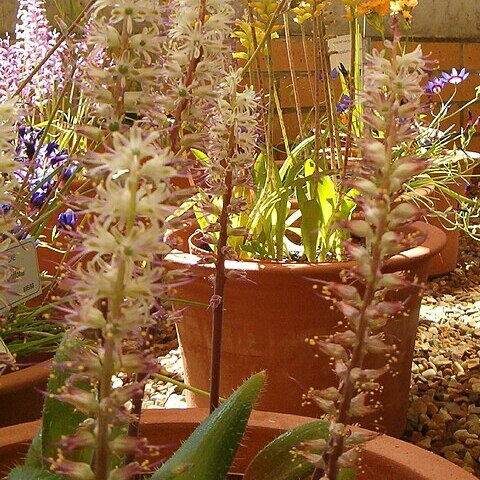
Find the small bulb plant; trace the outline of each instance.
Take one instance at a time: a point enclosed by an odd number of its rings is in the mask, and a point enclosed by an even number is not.
[[[419,46],[411,53],[402,54],[399,45],[400,40],[398,20],[395,16],[392,23],[393,41],[385,41],[385,49],[368,56],[365,68],[364,87],[360,99],[363,111],[362,118],[366,127],[359,143],[363,160],[351,173],[348,183],[360,193],[357,199],[362,215],[342,223],[355,240],[345,242],[345,249],[355,262],[355,267],[343,273],[345,283],[331,283],[323,286],[324,294],[331,297],[334,305],[345,317],[345,326],[327,338],[314,338],[309,341],[331,358],[339,380],[339,387],[310,391],[308,396],[323,410],[330,422],[330,438],[317,449],[322,451],[318,456],[312,480],[337,480],[340,468],[355,468],[360,457],[359,446],[371,435],[351,434],[347,424],[380,408],[372,398],[379,385],[377,381],[382,375],[395,375],[395,345],[386,336],[383,329],[392,316],[405,308],[402,302],[391,299],[391,293],[415,284],[415,278],[409,278],[407,273],[384,273],[384,266],[391,257],[419,244],[423,239],[413,230],[405,229],[422,215],[421,209],[401,199],[405,182],[428,168],[428,160],[416,155],[414,142],[419,130],[418,119],[423,110],[422,97],[428,63]],[[379,353],[386,354],[386,363],[377,369],[365,368],[365,358]],[[402,145],[411,145],[410,149],[399,148]]]

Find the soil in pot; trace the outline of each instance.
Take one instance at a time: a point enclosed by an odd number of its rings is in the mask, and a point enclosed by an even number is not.
[[[248,281],[229,279],[224,299],[226,307],[223,332],[221,395],[226,397],[246,378],[256,371],[267,370],[268,382],[257,408],[262,410],[317,416],[321,413],[315,405],[302,405],[302,397],[310,387],[321,389],[338,383],[328,359],[323,356],[315,357],[316,350],[306,344],[305,339],[326,336],[337,330],[341,317],[321,295],[311,279],[326,281],[339,281],[339,273],[349,265],[344,263],[315,264],[263,262],[227,262],[227,268],[246,271]],[[403,431],[406,418],[413,352],[420,302],[421,289],[416,288],[398,293],[396,298],[405,302],[407,314],[389,324],[387,335],[398,347],[394,368],[396,375],[386,374],[381,379],[383,390],[376,395],[383,406],[382,413],[364,419],[361,425],[399,437]],[[177,324],[183,355],[186,382],[203,390],[209,390],[210,341],[211,331],[210,310],[199,306],[188,306],[183,312],[183,320]],[[444,246],[444,234],[434,227],[418,222],[414,226],[428,235],[423,245],[395,257],[388,266],[389,271],[407,271],[421,282],[426,281],[430,258]],[[169,256],[172,268],[193,268],[194,279],[178,288],[175,297],[208,304],[212,291],[208,278],[212,273],[212,266],[197,265],[199,258],[187,253]],[[189,393],[187,399],[189,406],[207,406],[207,400]],[[368,368],[376,368],[384,364],[385,358],[376,358],[369,363]]]

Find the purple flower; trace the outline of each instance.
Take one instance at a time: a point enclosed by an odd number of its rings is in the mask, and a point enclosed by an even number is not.
[[[350,108],[352,102],[351,101],[349,96],[347,95],[343,95],[340,102],[336,104],[336,110],[338,114],[340,114],[344,112]]]
[[[339,73],[337,69],[338,68],[334,68],[331,72],[331,78],[334,80],[338,79]]]
[[[12,208],[11,205],[4,203],[5,204],[0,204],[0,212],[4,215],[8,213],[11,209]]]
[[[44,190],[39,190],[35,191],[32,195],[30,199],[30,205],[36,208],[41,208],[43,205],[46,199],[48,192]]]
[[[75,229],[76,224],[77,220],[77,217],[75,213],[72,209],[67,209],[66,211],[58,215],[58,226],[62,229],[71,231]]]
[[[425,91],[428,95],[439,94],[442,90],[445,84],[445,81],[441,78],[436,77],[429,81],[428,81],[425,87]]]
[[[465,80],[469,76],[469,72],[467,72],[465,68],[463,68],[459,71],[457,71],[454,67],[450,73],[442,72],[442,76],[444,80],[445,84],[447,82],[451,84],[456,85],[460,83]]]

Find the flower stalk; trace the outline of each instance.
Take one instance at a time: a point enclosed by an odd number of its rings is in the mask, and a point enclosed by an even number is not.
[[[377,379],[391,370],[395,355],[395,346],[386,343],[383,328],[391,317],[404,309],[403,304],[388,299],[388,293],[415,284],[415,279],[410,279],[405,272],[385,274],[383,269],[387,261],[402,250],[417,245],[423,238],[404,230],[422,215],[418,208],[403,202],[400,196],[404,183],[427,167],[427,161],[415,155],[413,143],[418,132],[418,117],[422,110],[422,82],[425,77],[426,62],[419,48],[408,54],[399,53],[398,19],[393,20],[394,40],[385,42],[386,50],[370,55],[365,70],[365,87],[360,99],[364,110],[363,120],[368,127],[359,142],[363,160],[350,174],[347,180],[349,186],[361,193],[357,200],[362,210],[362,215],[342,224],[354,237],[363,239],[363,245],[350,240],[344,244],[347,253],[358,265],[342,274],[348,284],[330,283],[324,287],[324,293],[344,316],[348,326],[346,331],[333,334],[325,340],[314,339],[310,342],[332,358],[340,381],[339,387],[309,392],[309,396],[326,414],[330,422],[330,437],[317,464],[312,480],[337,480],[340,469],[356,467],[360,453],[358,442],[352,444],[347,426],[353,419],[372,413],[376,407],[371,397],[378,388]],[[386,355],[385,365],[373,370],[364,368],[365,357],[380,354]]]

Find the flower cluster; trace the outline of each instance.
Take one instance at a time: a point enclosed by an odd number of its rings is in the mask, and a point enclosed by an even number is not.
[[[321,1],[307,0],[298,2],[292,10],[295,14],[294,21],[297,23],[302,24],[309,19],[319,15],[332,3],[329,1]]]
[[[356,266],[343,273],[346,283],[329,283],[324,288],[324,294],[333,300],[336,308],[345,316],[347,330],[333,334],[327,339],[312,339],[311,343],[332,358],[340,383],[339,388],[331,387],[321,391],[311,391],[309,395],[327,415],[330,420],[330,441],[323,446],[323,455],[315,457],[317,468],[316,478],[337,479],[338,469],[356,466],[360,453],[358,447],[359,439],[352,440],[346,425],[356,418],[370,414],[375,407],[370,396],[378,387],[377,379],[391,370],[396,348],[386,342],[382,329],[392,317],[404,308],[403,302],[388,300],[387,293],[404,288],[414,282],[406,273],[383,273],[383,268],[388,259],[406,249],[418,244],[422,239],[416,232],[405,229],[422,214],[417,207],[399,199],[405,181],[427,168],[427,160],[416,157],[413,147],[409,148],[418,133],[418,115],[422,110],[422,83],[425,77],[426,61],[419,47],[411,53],[398,54],[397,39],[392,42],[385,41],[386,51],[375,51],[366,61],[364,90],[360,97],[363,109],[363,120],[368,127],[359,141],[363,159],[348,183],[361,194],[356,198],[363,214],[342,224],[354,237],[364,240],[361,244],[352,240],[344,243],[347,253],[356,262]],[[391,354],[390,361],[377,369],[364,369],[364,358],[378,353]]]
[[[65,149],[60,149],[58,143],[54,141],[43,143],[42,138],[45,130],[22,125],[18,129],[17,143],[15,149],[15,156],[20,165],[16,172],[19,182],[24,185],[29,196],[29,202],[32,207],[39,209],[56,194],[52,190],[59,189],[60,182],[68,180],[74,173],[77,166],[71,160]]]
[[[11,245],[13,240],[11,234],[15,227],[15,218],[13,206],[14,202],[14,192],[17,187],[18,182],[15,174],[17,169],[17,163],[15,159],[15,154],[11,139],[14,133],[14,122],[17,114],[14,100],[0,104],[0,170],[2,174],[0,177],[0,232],[1,237],[0,244],[0,308],[4,308],[4,296],[12,287],[10,276],[12,272],[9,266],[5,252]]]
[[[381,16],[398,13],[402,14],[405,20],[411,20],[412,16],[412,11],[418,4],[418,0],[369,0],[360,4],[358,7],[360,13],[367,15],[375,14]]]
[[[158,99],[164,115],[173,114],[173,122],[170,126],[170,142],[172,150],[176,152],[182,147],[202,147],[206,128],[206,113],[209,109],[210,102],[215,98],[215,87],[225,68],[226,55],[231,55],[230,40],[235,12],[231,2],[220,0],[202,1],[175,0],[171,2],[171,26],[168,31],[169,45],[162,71],[163,92]],[[195,125],[195,129],[184,129],[182,125]]]
[[[172,212],[172,207],[165,205],[170,196],[169,178],[175,173],[175,169],[169,166],[171,156],[157,147],[158,133],[145,133],[135,126],[125,133],[115,132],[112,136],[112,145],[107,152],[95,155],[90,162],[90,174],[101,180],[94,199],[89,200],[87,213],[93,218],[83,236],[82,248],[84,253],[93,258],[84,268],[79,266],[72,274],[75,285],[75,296],[70,305],[66,320],[75,333],[96,331],[100,339],[94,348],[84,348],[73,353],[73,374],[58,398],[71,404],[91,418],[89,426],[68,438],[67,450],[74,450],[87,446],[81,439],[86,439],[97,447],[97,457],[120,453],[117,447],[125,450],[130,441],[125,435],[111,432],[111,425],[121,425],[132,418],[124,405],[136,392],[142,392],[143,382],[133,382],[117,388],[112,387],[113,375],[122,372],[129,376],[140,371],[147,374],[155,368],[155,361],[147,349],[139,349],[145,342],[144,331],[155,323],[153,312],[160,310],[155,300],[166,295],[165,271],[155,259],[169,252],[169,247],[163,240],[167,225],[166,219]],[[61,474],[67,467],[89,473],[84,478],[102,478],[108,466],[99,459],[92,470],[85,464],[73,465],[70,461],[60,458],[53,461],[53,469]],[[91,391],[80,390],[77,385],[81,381],[88,381],[92,387]],[[65,215],[64,222],[71,221]]]
[[[13,44],[8,36],[0,42],[0,98],[4,100],[9,97],[16,91],[20,84],[34,68],[46,55],[55,44],[59,35],[48,23],[44,6],[44,0],[19,0],[18,13],[18,21],[15,31],[15,40]],[[54,53],[28,85],[24,89],[21,94],[22,100],[28,105],[40,105],[46,102],[48,97],[52,95],[53,88],[61,88],[65,74],[65,69],[62,60],[62,49],[60,48]]]
[[[115,131],[119,130],[125,119],[126,112],[134,113],[142,117],[148,109],[152,108],[152,89],[158,82],[160,70],[159,71],[158,55],[161,43],[160,33],[162,24],[161,6],[142,0],[134,0],[125,5],[124,2],[112,2],[108,1],[98,2],[94,10],[94,15],[88,29],[87,45],[91,48],[84,87],[84,93],[93,101],[93,111],[105,128]],[[108,7],[112,8],[111,14],[105,16]],[[142,91],[135,92],[137,85],[141,85]],[[124,94],[129,90],[133,92],[128,96]],[[139,29],[132,32],[135,25]],[[102,57],[103,63],[98,62]]]
[[[73,333],[98,339],[94,345],[84,346],[70,352],[72,374],[57,398],[72,405],[88,417],[76,433],[61,440],[62,454],[51,460],[52,470],[67,477],[99,480],[132,478],[143,470],[137,462],[127,461],[125,466],[112,469],[111,457],[142,453],[146,444],[113,427],[123,426],[135,420],[135,412],[127,409],[125,403],[132,398],[141,397],[145,382],[156,367],[156,361],[149,347],[149,334],[159,321],[168,321],[169,315],[159,300],[181,275],[165,271],[161,260],[172,248],[165,242],[165,233],[173,227],[167,220],[174,212],[173,192],[169,179],[176,174],[175,163],[179,161],[166,142],[168,133],[146,129],[146,106],[151,105],[161,78],[159,53],[166,40],[162,33],[164,20],[162,7],[146,0],[132,0],[127,3],[114,0],[99,0],[93,5],[94,16],[89,29],[88,44],[104,53],[104,66],[99,65],[95,53],[89,57],[87,86],[99,121],[112,132],[105,144],[105,152],[89,153],[84,161],[86,176],[97,184],[95,197],[86,199],[82,208],[87,218],[85,229],[76,234],[81,241],[80,255],[90,259],[69,273],[67,281],[73,285],[74,295],[67,310],[66,320]],[[74,461],[69,454],[85,447],[93,447],[95,461],[91,464]],[[75,220],[73,212],[67,210],[59,220],[67,231]],[[139,119],[128,126],[127,111],[133,105]],[[121,371],[129,380],[121,386],[114,384],[114,376]],[[137,85],[140,90],[132,101],[127,99],[126,90]],[[80,388],[79,384],[91,386],[87,390]]]

